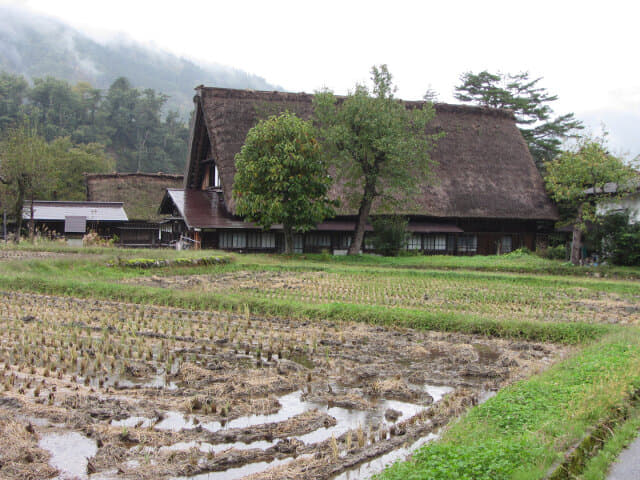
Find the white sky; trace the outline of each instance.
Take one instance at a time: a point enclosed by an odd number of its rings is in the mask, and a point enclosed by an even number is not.
[[[111,39],[120,35],[199,61],[226,64],[264,77],[290,91],[313,91],[324,86],[343,94],[358,82],[367,82],[372,64],[387,63],[398,87],[397,97],[419,100],[429,86],[438,92],[442,101],[453,101],[453,90],[463,72],[483,70],[509,72],[529,71],[531,75],[545,77],[539,84],[560,97],[553,106],[556,113],[574,112],[594,129],[605,120],[613,148],[636,156],[640,151],[640,74],[638,20],[640,16],[640,6],[629,0],[589,1],[437,1],[311,1],[187,0],[176,1],[120,0],[0,0],[0,3],[16,3],[60,19],[95,37]]]

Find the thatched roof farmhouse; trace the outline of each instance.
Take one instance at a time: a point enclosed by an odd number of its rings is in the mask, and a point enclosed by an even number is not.
[[[183,175],[160,173],[110,173],[108,174],[85,174],[88,201],[97,201],[106,202],[117,201],[122,202],[129,217],[128,221],[119,226],[115,232],[119,237],[121,246],[155,246],[160,244],[159,231],[162,227],[160,223],[162,217],[158,212],[158,206],[168,188],[183,187]]]
[[[430,155],[437,163],[434,174],[435,182],[423,186],[397,213],[410,217],[409,230],[413,233],[406,248],[433,253],[494,253],[498,250],[507,251],[520,246],[535,247],[536,234],[557,219],[557,211],[545,192],[542,179],[510,112],[480,107],[443,104],[435,104],[436,116],[429,126],[429,130],[446,132]],[[307,119],[312,116],[312,95],[301,93],[269,92],[201,87],[196,88],[195,112],[192,122],[190,147],[182,191],[168,191],[163,200],[160,213],[170,214],[183,222],[181,233],[189,234],[204,246],[246,250],[276,250],[281,246],[278,225],[266,233],[235,216],[232,189],[235,172],[235,154],[240,151],[248,131],[261,118],[287,110]],[[348,246],[356,212],[343,206],[338,217],[320,224],[317,230],[297,237],[297,251],[313,251],[321,249],[340,251]],[[331,193],[334,198],[343,198],[341,183],[337,178]],[[406,102],[408,108],[421,102]]]
[[[183,184],[183,175],[160,173],[110,173],[108,174],[85,174],[88,201],[119,201],[123,202],[130,219],[138,221],[159,221],[162,217],[158,212],[158,206],[167,188],[180,188]]]

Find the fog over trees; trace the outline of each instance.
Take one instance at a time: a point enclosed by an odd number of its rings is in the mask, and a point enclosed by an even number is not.
[[[263,90],[281,89],[270,84],[264,78],[233,68],[212,63],[216,56],[215,45],[211,51],[212,64],[204,66],[166,52],[126,40],[99,42],[60,21],[11,6],[0,5],[0,63],[0,70],[25,76],[28,80],[50,76],[73,83],[87,82],[100,89],[107,89],[118,77],[126,77],[135,88],[150,88],[167,95],[166,110],[177,110],[181,118],[186,120],[193,107],[194,87],[200,84],[232,88],[249,88]]]

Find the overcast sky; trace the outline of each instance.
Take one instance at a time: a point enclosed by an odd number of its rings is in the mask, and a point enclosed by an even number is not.
[[[339,93],[346,93],[357,82],[367,82],[372,64],[387,63],[398,87],[397,96],[407,99],[420,99],[429,86],[438,92],[441,101],[453,101],[453,90],[463,72],[487,70],[514,73],[527,70],[535,77],[545,77],[539,84],[560,97],[553,106],[556,113],[574,112],[595,131],[603,121],[610,132],[610,144],[617,153],[626,152],[628,157],[640,154],[640,74],[638,21],[640,8],[633,8],[631,1],[486,1],[429,2],[425,1],[297,1],[183,0],[179,1],[115,0],[0,0],[0,3],[18,4],[60,19],[103,41],[130,38],[202,62],[226,64],[259,75],[287,90],[311,92],[325,86]]]

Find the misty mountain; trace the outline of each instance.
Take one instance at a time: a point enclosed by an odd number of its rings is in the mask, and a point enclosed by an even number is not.
[[[150,88],[170,96],[167,107],[178,110],[185,119],[193,107],[194,86],[200,85],[265,90],[282,89],[269,83],[261,77],[233,68],[219,65],[201,66],[187,59],[162,51],[153,49],[131,41],[108,42],[102,43],[57,20],[14,7],[0,5],[0,70],[23,75],[28,79],[51,76],[74,83],[85,81],[100,89],[106,89],[117,78],[123,76],[128,78],[134,87]]]

